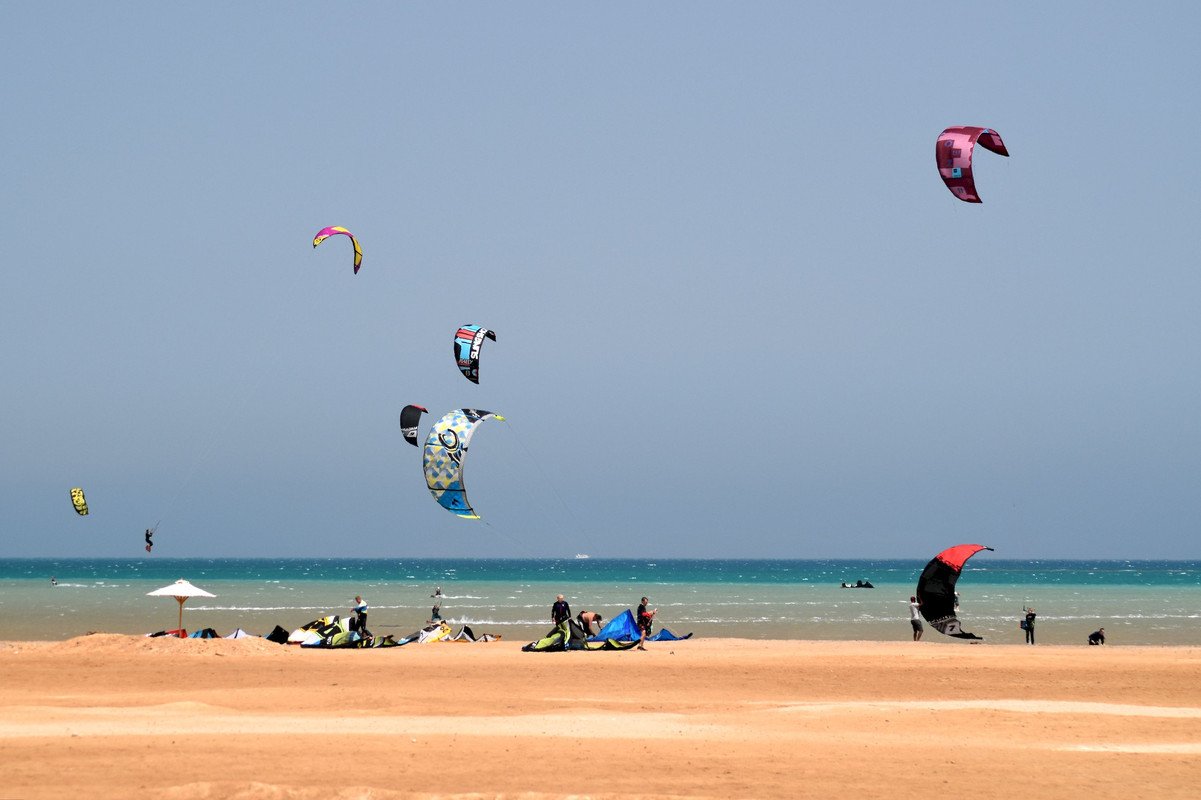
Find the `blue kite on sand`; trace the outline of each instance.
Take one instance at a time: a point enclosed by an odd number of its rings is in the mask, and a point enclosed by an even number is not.
[[[640,637],[640,632],[633,614],[631,610],[627,609],[605,625],[599,633],[588,641],[602,641],[610,639],[618,641],[637,641]],[[683,636],[678,636],[666,629],[662,629],[645,640],[650,641],[677,641],[689,639],[693,635],[691,632]]]

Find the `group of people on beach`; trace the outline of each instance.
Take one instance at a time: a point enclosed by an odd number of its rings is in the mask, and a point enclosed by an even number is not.
[[[1025,643],[1032,645],[1036,644],[1034,634],[1037,615],[1033,606],[1023,606],[1024,617],[1020,622],[1020,627],[1025,633]],[[915,595],[911,596],[909,605],[911,626],[913,630],[913,641],[919,641],[922,637],[924,630],[920,606]],[[1088,636],[1088,645],[1105,645],[1105,631],[1103,627]],[[955,591],[954,598],[954,609],[957,613],[959,609],[959,594]]]
[[[657,609],[648,610],[648,597],[642,597],[635,616],[640,633],[637,649],[645,651],[644,642],[651,635],[653,619],[657,613]],[[581,611],[576,616],[576,620],[589,638],[599,634],[603,618],[600,613],[589,611]],[[564,624],[572,618],[570,606],[565,600],[563,595],[559,594],[551,609],[551,619],[554,625],[558,626]]]
[[[434,593],[430,595],[431,598],[435,598],[437,600],[431,610],[431,616],[427,623],[432,624],[436,622],[441,622],[442,618],[440,612],[441,599],[443,595],[440,586],[435,588]]]
[[[361,596],[355,595],[355,603],[352,609],[353,616],[350,622],[350,629],[367,635],[366,623],[368,606]],[[436,587],[434,593],[429,597],[438,599],[431,610],[431,618],[426,621],[430,624],[442,621],[440,613],[440,601],[442,597],[442,591],[440,587]]]

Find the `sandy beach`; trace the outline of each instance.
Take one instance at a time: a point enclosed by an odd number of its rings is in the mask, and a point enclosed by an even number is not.
[[[176,640],[97,634],[62,642],[0,643],[0,748],[4,798],[422,798],[661,797],[716,798],[876,797],[1195,797],[1201,781],[1201,648],[974,645],[936,640],[918,643],[704,640],[648,645],[648,651],[522,654],[519,642],[432,644],[371,651],[313,651],[256,640]]]

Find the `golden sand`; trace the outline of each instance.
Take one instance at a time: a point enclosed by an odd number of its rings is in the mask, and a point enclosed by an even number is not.
[[[705,640],[650,644],[647,651],[522,654],[519,643],[443,643],[364,651],[317,651],[253,640],[181,640],[98,634],[64,642],[0,643],[0,798],[543,798],[558,797],[801,798],[1196,798],[1201,792],[1201,648],[975,646],[946,640],[912,643]]]

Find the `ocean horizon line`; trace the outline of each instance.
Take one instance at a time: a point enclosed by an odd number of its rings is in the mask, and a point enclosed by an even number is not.
[[[116,561],[141,563],[167,561],[325,561],[350,562],[395,561],[436,562],[468,561],[540,562],[555,561],[622,561],[639,563],[670,562],[757,562],[836,563],[927,562],[935,556],[823,556],[819,557],[765,556],[549,556],[330,556],[311,555],[269,556],[130,556],[97,555],[89,556],[0,556],[0,563],[7,561]],[[979,564],[973,563],[971,568],[980,569],[987,563],[1038,563],[1053,562],[1075,564],[1104,563],[1130,563],[1201,564],[1201,558],[1053,557],[992,557]]]

